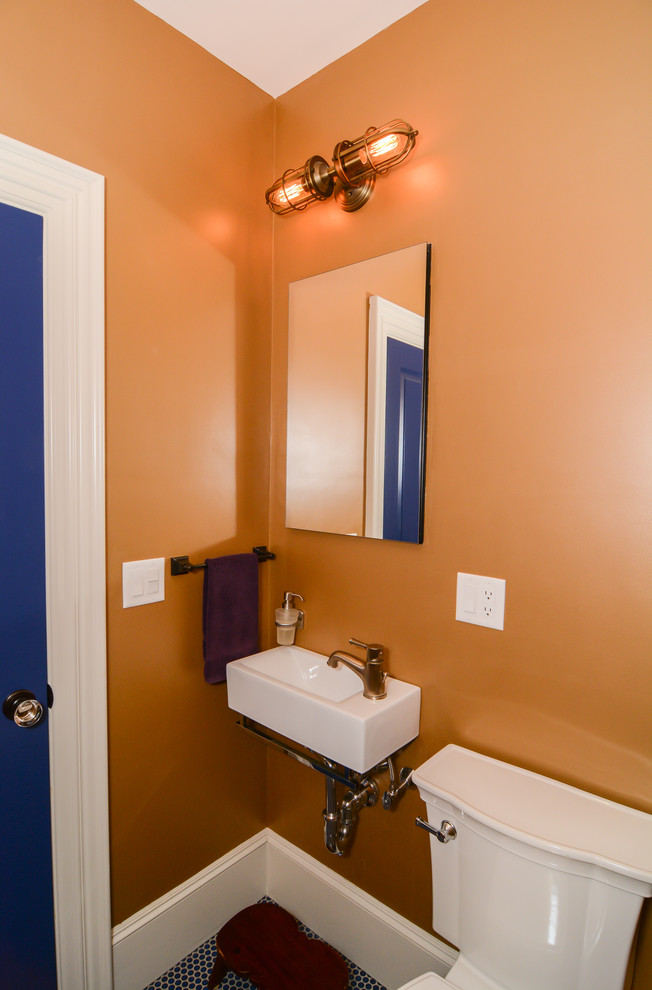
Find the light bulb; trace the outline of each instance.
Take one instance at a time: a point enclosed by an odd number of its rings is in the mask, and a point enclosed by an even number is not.
[[[292,201],[297,200],[301,195],[303,191],[303,185],[299,182],[295,182],[279,189],[273,194],[274,201],[280,205],[283,206],[289,205]]]
[[[319,156],[312,156],[302,168],[288,170],[266,191],[266,202],[273,212],[280,215],[297,210],[304,210],[310,203],[330,197],[333,190],[333,179],[327,162]]]
[[[371,127],[361,136],[353,141],[343,141],[336,145],[333,155],[334,167],[339,180],[345,188],[357,187],[374,180],[376,176],[385,172],[402,162],[408,155],[414,146],[417,133],[406,121],[394,120],[380,128]]]
[[[371,158],[379,158],[395,151],[399,143],[399,137],[395,134],[390,134],[371,143],[368,148],[368,153]]]

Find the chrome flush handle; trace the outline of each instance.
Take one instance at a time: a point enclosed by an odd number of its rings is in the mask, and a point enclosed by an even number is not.
[[[450,822],[444,819],[441,823],[440,829],[435,828],[418,816],[415,820],[415,825],[423,829],[437,838],[440,843],[445,843],[456,838],[457,834],[456,827]]]

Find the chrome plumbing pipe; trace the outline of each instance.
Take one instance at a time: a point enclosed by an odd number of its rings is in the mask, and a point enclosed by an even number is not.
[[[323,813],[324,823],[324,839],[327,850],[336,855],[342,855],[337,843],[338,835],[338,817],[336,786],[336,781],[330,777],[326,777],[325,781],[326,793],[326,807]]]
[[[382,799],[382,805],[385,810],[390,810],[405,790],[412,786],[412,778],[413,770],[409,767],[403,767],[400,772],[399,777],[399,784],[396,783],[396,774],[393,756],[389,755],[386,762],[389,773],[389,778],[390,786],[384,793]]]
[[[371,778],[363,779],[352,789],[346,792],[338,806],[335,780],[326,778],[326,808],[323,813],[325,845],[330,852],[340,856],[346,853],[353,838],[360,811],[363,807],[376,805],[379,793],[378,784]]]
[[[376,805],[380,789],[373,776],[389,770],[389,788],[383,795],[383,807],[389,809],[411,784],[412,770],[407,767],[401,769],[397,782],[392,755],[370,770],[364,778],[358,773],[304,747],[302,752],[286,739],[272,737],[259,725],[244,715],[237,725],[250,734],[272,746],[306,766],[316,770],[325,776],[326,788],[326,807],[323,812],[325,845],[330,852],[336,855],[345,855],[352,840],[360,811],[363,807]],[[336,787],[338,783],[348,788],[338,807]]]
[[[344,853],[352,840],[361,809],[367,806],[373,806],[377,803],[379,791],[378,786],[373,778],[368,778],[361,781],[359,787],[356,791],[350,790],[343,797],[339,812],[338,847],[340,854]]]

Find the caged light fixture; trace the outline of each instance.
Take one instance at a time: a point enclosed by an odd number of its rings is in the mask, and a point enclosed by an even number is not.
[[[332,196],[343,210],[351,212],[361,208],[370,198],[377,176],[386,172],[406,159],[414,147],[418,132],[403,120],[394,120],[378,128],[372,126],[360,137],[353,141],[340,141],[333,151],[333,164],[329,166],[328,162],[320,156],[312,156],[299,169],[289,169],[266,191],[265,198],[271,210],[278,215],[304,210],[310,203],[328,199]]]

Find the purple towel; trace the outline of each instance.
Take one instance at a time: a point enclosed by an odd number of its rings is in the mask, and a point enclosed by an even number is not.
[[[204,663],[204,678],[209,683],[218,683],[226,680],[226,665],[229,661],[258,652],[258,556],[253,553],[243,553],[206,560],[203,601]]]

